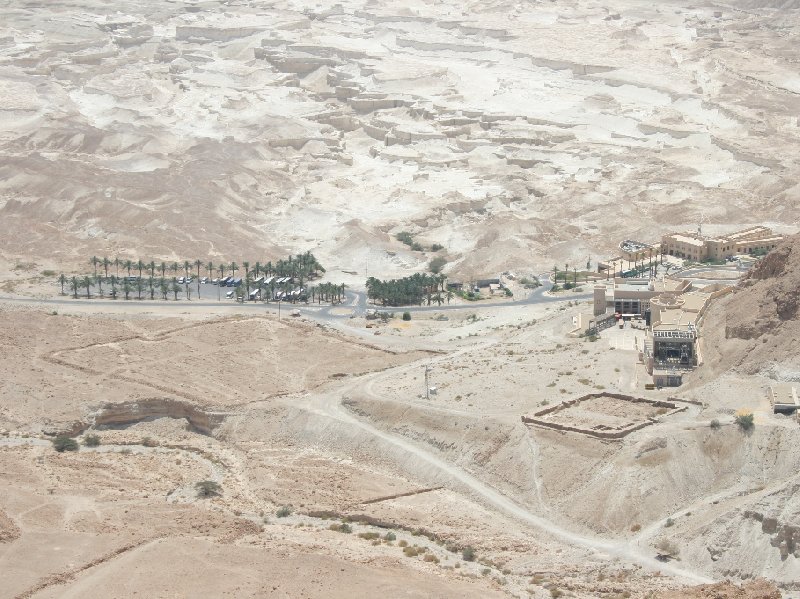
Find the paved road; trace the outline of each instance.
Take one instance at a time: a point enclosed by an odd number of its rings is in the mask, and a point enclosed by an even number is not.
[[[9,296],[0,296],[0,301],[23,303],[54,307],[79,305],[101,307],[137,306],[145,309],[149,307],[160,310],[175,310],[184,311],[188,308],[234,308],[250,312],[279,311],[279,302],[252,302],[236,303],[232,300],[179,300],[93,299],[65,297],[48,298],[44,299]],[[454,310],[490,308],[505,308],[526,305],[563,302],[569,300],[584,299],[591,296],[591,292],[563,292],[555,296],[546,295],[552,284],[546,274],[539,276],[543,284],[534,290],[524,299],[499,302],[480,301],[458,304],[449,304],[425,306],[386,307],[374,306],[375,308],[388,311],[435,312]],[[293,304],[281,303],[280,310],[287,315],[292,310],[299,310],[303,315],[324,320],[335,320],[349,318],[349,313],[335,313],[343,308],[348,308],[357,315],[363,315],[368,308],[366,292],[346,291],[346,302],[335,305]],[[204,286],[207,295],[216,295],[216,290]]]

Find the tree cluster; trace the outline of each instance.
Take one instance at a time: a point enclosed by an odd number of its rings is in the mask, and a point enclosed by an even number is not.
[[[452,297],[452,293],[446,290],[445,285],[446,277],[440,274],[434,275],[415,273],[413,276],[383,281],[371,276],[366,282],[368,298],[385,306],[420,305],[424,303],[431,305],[435,302],[441,305],[445,300],[449,301]]]

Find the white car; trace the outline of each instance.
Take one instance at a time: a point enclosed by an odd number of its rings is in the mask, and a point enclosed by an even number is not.
[[[229,299],[234,297],[234,291],[228,291],[226,294],[226,298],[228,298]]]

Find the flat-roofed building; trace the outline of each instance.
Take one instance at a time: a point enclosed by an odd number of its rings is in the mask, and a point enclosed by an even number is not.
[[[750,254],[771,251],[783,240],[783,236],[775,234],[768,227],[758,226],[722,236],[712,237],[690,232],[668,234],[663,236],[660,244],[661,252],[668,255],[699,262],[709,260],[720,261],[738,254]]]
[[[689,290],[691,286],[690,281],[679,279],[669,279],[659,280],[617,278],[607,284],[601,283],[595,286],[594,295],[594,314],[604,314],[610,307],[614,312],[627,316],[645,316],[650,308],[650,303],[652,299],[666,292],[681,294]]]
[[[774,412],[788,414],[794,413],[800,410],[800,399],[797,388],[793,385],[789,383],[778,383],[770,386],[769,393]]]

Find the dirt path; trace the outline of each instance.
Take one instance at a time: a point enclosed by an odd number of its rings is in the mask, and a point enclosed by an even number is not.
[[[552,521],[529,511],[489,485],[464,470],[449,463],[434,454],[399,436],[390,434],[354,416],[342,406],[340,392],[312,397],[304,409],[312,413],[355,427],[396,447],[433,467],[448,478],[464,486],[472,493],[494,508],[549,534],[564,542],[596,552],[601,557],[608,559],[619,558],[642,566],[652,571],[659,571],[695,583],[711,583],[711,579],[670,563],[661,562],[651,556],[651,550],[644,550],[624,542],[618,542],[585,535],[566,529]],[[349,393],[360,391],[369,394],[371,386],[379,376],[386,376],[391,372],[396,373],[398,368],[391,371],[367,375],[351,383],[344,391]],[[399,367],[399,369],[420,368],[421,361]],[[489,342],[476,347],[460,350],[464,352],[486,347],[497,342]]]

